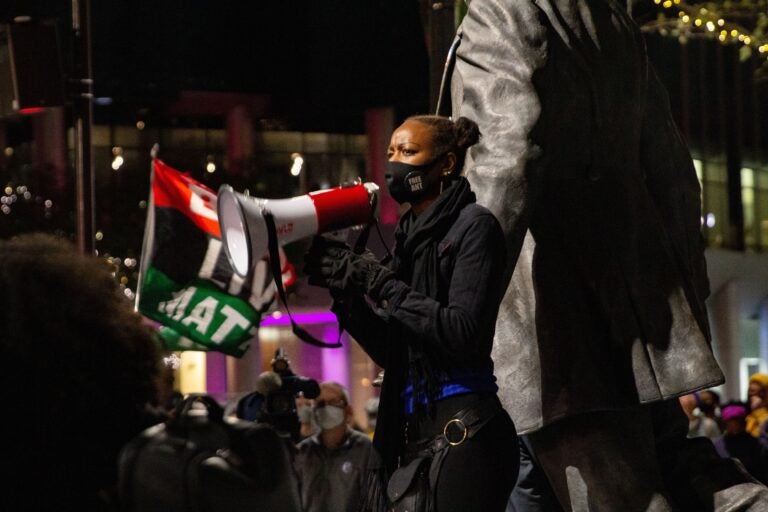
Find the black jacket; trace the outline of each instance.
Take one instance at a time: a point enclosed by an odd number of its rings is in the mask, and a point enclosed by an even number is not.
[[[378,365],[387,368],[387,351],[416,337],[424,340],[427,352],[437,356],[451,367],[481,366],[489,361],[498,307],[504,290],[503,276],[505,261],[505,249],[500,227],[494,216],[485,208],[473,203],[463,209],[457,221],[438,244],[439,276],[438,298],[431,298],[413,289],[409,283],[398,280],[388,281],[380,290],[377,304],[372,306],[362,300],[354,302],[344,325]]]
[[[435,240],[437,249],[437,288],[430,296],[413,288],[417,275],[406,281],[397,279],[386,282],[378,293],[376,305],[362,298],[352,301],[344,309],[336,308],[347,329],[375,362],[386,370],[380,404],[375,442],[386,463],[392,463],[392,457],[401,451],[402,441],[399,437],[404,421],[402,393],[409,363],[409,347],[417,346],[438,372],[476,368],[492,370],[491,352],[497,312],[505,289],[503,276],[506,254],[501,229],[497,220],[489,210],[472,202],[462,208],[456,220],[439,240]],[[392,267],[398,271],[396,259]]]

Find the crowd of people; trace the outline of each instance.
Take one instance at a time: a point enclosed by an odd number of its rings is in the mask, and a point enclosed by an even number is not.
[[[323,383],[321,396],[314,404],[300,397],[299,402],[315,413],[307,415],[304,424],[305,439],[298,446],[297,470],[302,484],[302,501],[307,511],[356,510],[356,504],[365,490],[361,471],[375,460],[376,454],[363,433],[363,428],[353,422],[346,390],[336,383]],[[681,396],[678,400],[689,419],[688,437],[706,437],[711,439],[720,457],[738,459],[753,477],[763,483],[768,483],[768,375],[759,373],[750,377],[748,393],[744,401],[731,401],[721,404],[719,392],[709,389]],[[318,420],[328,415],[315,412],[329,405],[338,408],[336,421]],[[542,510],[560,510],[558,505],[552,504]],[[511,503],[508,510],[515,510]]]
[[[680,397],[680,402],[689,419],[688,437],[705,437],[711,439],[719,455],[723,457],[731,457],[739,460],[753,477],[763,483],[768,483],[768,374],[756,373],[750,377],[747,397],[745,401],[730,401],[721,405],[719,394],[713,390],[705,390]]]

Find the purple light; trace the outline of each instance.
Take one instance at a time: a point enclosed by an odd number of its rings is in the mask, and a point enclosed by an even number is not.
[[[342,334],[342,347],[322,350],[321,354],[322,362],[322,377],[323,381],[334,381],[349,389],[349,370],[348,353],[349,347],[348,338]],[[338,330],[333,326],[327,326],[323,331],[323,340],[332,343],[337,341],[338,337]]]
[[[327,311],[329,312],[301,313],[292,314],[296,323],[300,325],[305,324],[337,323],[337,319],[334,313]],[[281,317],[268,316],[262,319],[259,326],[285,326],[290,325],[290,317],[284,312]]]
[[[227,372],[226,357],[223,353],[210,352],[206,352],[206,392],[211,394],[217,397],[221,397],[225,395],[227,390]]]
[[[320,374],[322,381],[335,381],[348,388],[350,383],[349,352],[349,338],[343,333],[342,338],[343,347],[322,349],[310,346],[302,346],[302,370],[305,374],[314,376]],[[337,319],[334,313],[327,311],[323,312],[301,313],[293,314],[294,321],[300,325],[323,324],[321,338],[328,343],[335,343],[338,339]],[[279,317],[269,316],[262,319],[260,326],[267,327],[290,326],[290,317],[284,312]]]

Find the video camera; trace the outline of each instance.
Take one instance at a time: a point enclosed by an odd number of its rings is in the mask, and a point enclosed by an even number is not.
[[[282,437],[290,437],[294,442],[298,442],[300,427],[296,407],[296,397],[300,394],[309,399],[314,399],[321,393],[317,381],[306,377],[295,375],[290,366],[290,362],[283,349],[279,347],[271,364],[272,370],[261,374],[256,384],[256,391],[242,398],[237,404],[237,414],[239,418],[271,425]]]

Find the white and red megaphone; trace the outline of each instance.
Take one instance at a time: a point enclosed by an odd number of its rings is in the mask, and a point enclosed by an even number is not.
[[[264,215],[268,210],[274,219],[278,242],[282,245],[310,236],[369,223],[376,214],[378,187],[375,183],[358,183],[350,186],[344,186],[315,192],[287,199],[265,199],[236,193],[230,185],[222,185],[218,192],[217,209],[223,245],[233,268],[241,276],[246,276],[251,268],[265,253],[268,247],[268,233]]]

